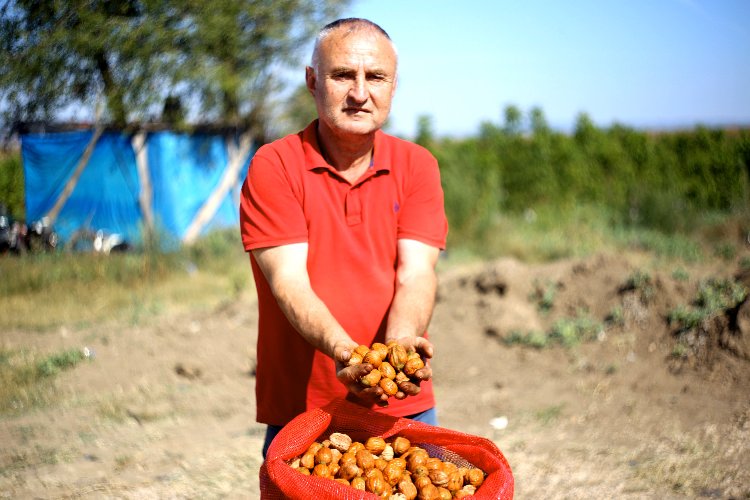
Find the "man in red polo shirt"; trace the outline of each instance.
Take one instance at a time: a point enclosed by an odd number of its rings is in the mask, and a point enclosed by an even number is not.
[[[349,18],[328,24],[317,37],[311,66],[306,68],[306,84],[316,103],[318,118],[303,131],[261,147],[253,157],[243,189],[240,210],[243,245],[249,253],[258,294],[259,318],[256,383],[257,421],[268,424],[264,454],[276,432],[298,414],[342,396],[393,416],[405,416],[436,424],[430,365],[417,372],[417,383],[401,383],[397,397],[389,399],[379,387],[366,388],[357,381],[371,369],[370,365],[345,366],[356,345],[394,340],[430,359],[434,352],[426,334],[436,295],[435,266],[441,249],[445,247],[447,227],[437,162],[427,150],[382,132],[396,87],[397,54],[388,34],[371,21]]]

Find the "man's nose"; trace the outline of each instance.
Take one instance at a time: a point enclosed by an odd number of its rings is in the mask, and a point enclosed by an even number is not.
[[[355,78],[349,91],[349,96],[352,100],[356,102],[361,103],[365,102],[368,98],[368,92],[365,78],[359,76]]]

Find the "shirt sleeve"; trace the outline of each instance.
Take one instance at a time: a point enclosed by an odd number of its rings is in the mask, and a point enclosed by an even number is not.
[[[306,221],[300,201],[295,193],[287,171],[278,156],[264,152],[262,147],[256,154],[249,165],[248,173],[242,187],[240,202],[240,228],[245,251],[307,241],[308,237]]]
[[[411,166],[411,174],[406,186],[404,201],[400,209],[398,233],[398,239],[413,239],[441,249],[445,249],[448,227],[444,204],[444,197],[437,160],[425,150],[420,154],[415,156]]]

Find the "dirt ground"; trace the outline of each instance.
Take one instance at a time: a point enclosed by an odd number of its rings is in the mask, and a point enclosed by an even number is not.
[[[650,256],[634,253],[530,265],[511,259],[441,268],[438,300],[430,330],[436,353],[433,370],[441,426],[493,439],[513,468],[517,498],[750,498],[750,299],[731,311],[705,319],[681,348],[667,314],[677,306],[692,304],[703,278],[737,278],[750,288],[750,276],[740,273],[739,259],[692,266],[655,265]],[[264,427],[255,423],[254,381],[256,309],[251,291],[210,311],[196,311],[187,317],[162,314],[147,322],[62,328],[54,332],[3,332],[1,340],[5,348],[32,347],[46,353],[69,347],[89,347],[94,358],[56,378],[57,402],[33,411],[0,418],[0,498],[120,498],[133,499],[190,498],[259,498],[258,474]],[[505,342],[516,333],[547,332],[561,319],[585,315],[595,325],[593,339],[576,345],[538,348]]]

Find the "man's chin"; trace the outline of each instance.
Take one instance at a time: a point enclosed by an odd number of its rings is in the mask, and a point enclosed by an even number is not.
[[[380,126],[370,120],[355,120],[347,119],[336,124],[339,131],[345,133],[355,135],[366,135],[371,134],[378,130]]]

